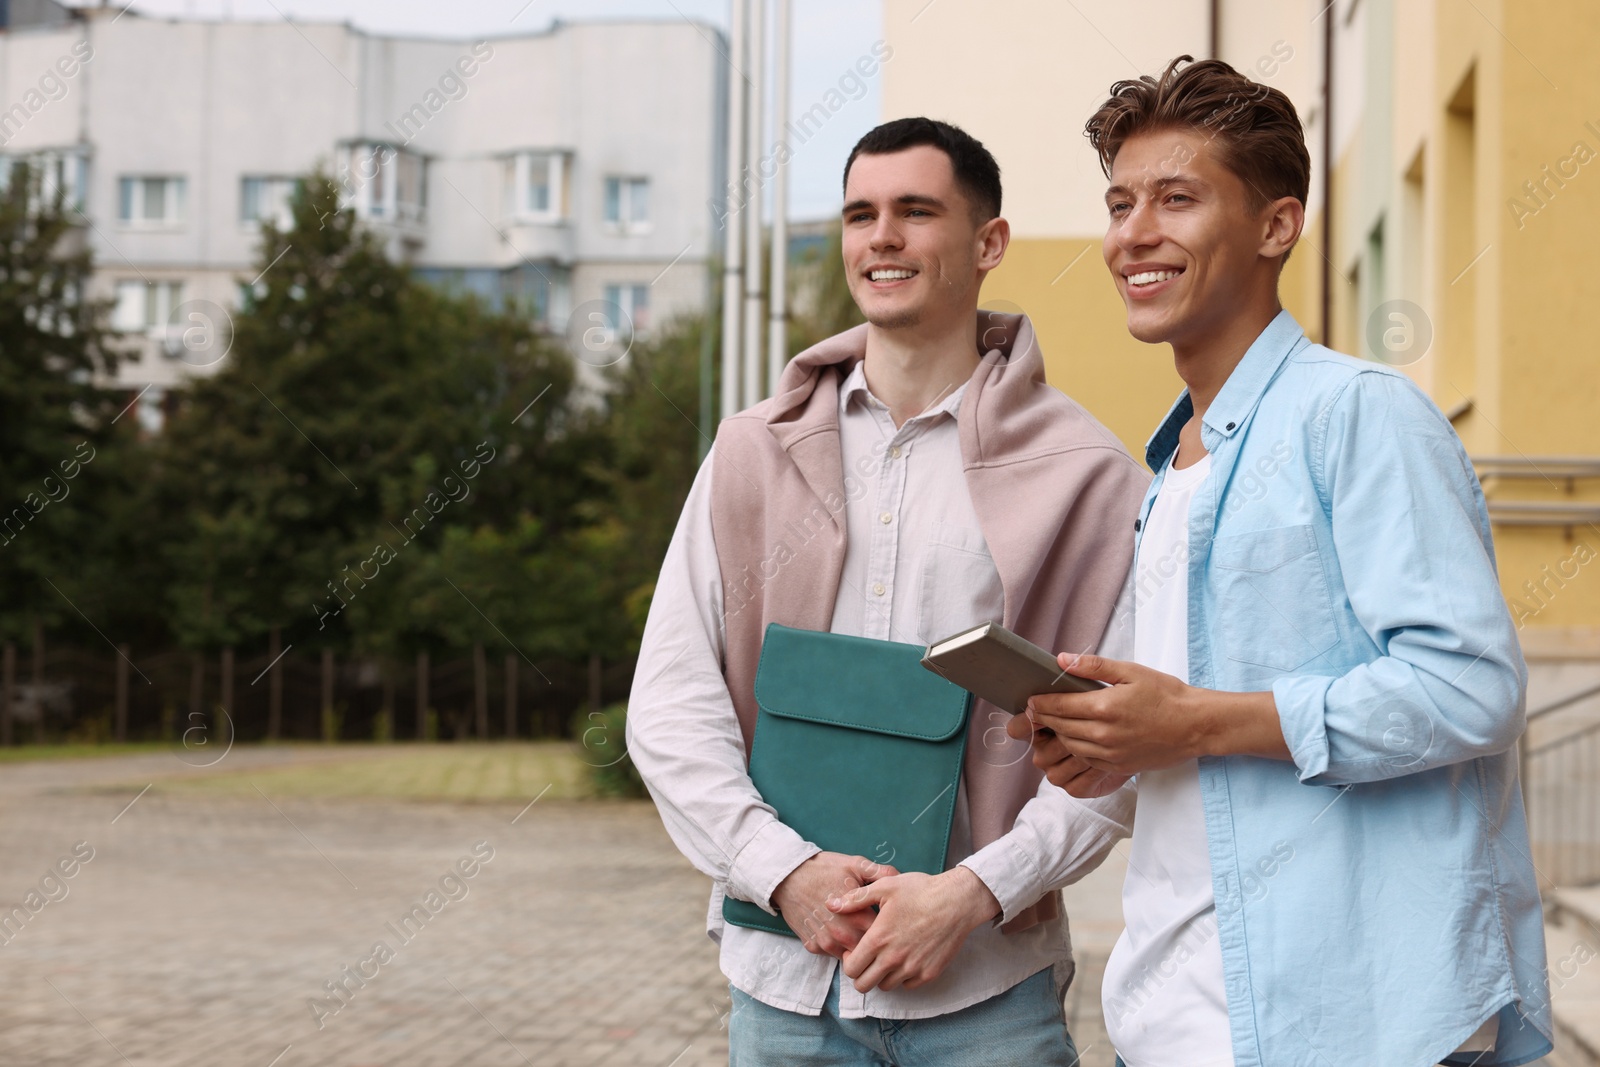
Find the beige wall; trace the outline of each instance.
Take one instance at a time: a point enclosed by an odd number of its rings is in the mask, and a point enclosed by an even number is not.
[[[1320,338],[1323,275],[1331,279],[1333,347],[1363,355],[1367,319],[1381,301],[1403,298],[1421,307],[1435,334],[1428,355],[1404,368],[1446,411],[1472,400],[1455,424],[1472,456],[1600,456],[1600,363],[1591,322],[1600,297],[1593,242],[1600,231],[1600,69],[1591,52],[1600,35],[1600,7],[1591,0],[1550,0],[1538,5],[1488,0],[1222,0],[1220,26],[1221,57],[1291,96],[1306,126],[1314,173],[1306,231],[1285,272],[1279,295],[1313,338]],[[1178,53],[1206,54],[1209,46],[1206,0],[1154,0],[1136,7],[1104,0],[1015,0],[983,5],[967,0],[884,0],[885,34],[896,56],[885,68],[884,118],[921,113],[957,122],[985,142],[1001,162],[1015,243],[985,288],[986,306],[1016,305],[1033,316],[1052,381],[1104,420],[1136,454],[1180,388],[1166,347],[1134,342],[1100,256],[1104,179],[1080,131],[1114,79],[1158,72]],[[1513,604],[1536,609],[1522,631],[1529,654],[1600,655],[1600,559],[1557,587],[1544,569],[1571,562],[1580,545],[1600,554],[1600,526],[1528,527],[1496,522],[1496,544],[1504,590]],[[1485,481],[1491,505],[1532,501],[1600,503],[1600,479],[1536,478]],[[1323,190],[1322,34],[1334,27],[1333,189]],[[1555,185],[1533,215],[1513,209],[1523,184],[1573,156],[1580,143],[1596,155]],[[1333,204],[1332,242],[1322,240],[1324,204]],[[1457,92],[1471,71],[1470,109]],[[1381,255],[1368,242],[1381,221]],[[1548,590],[1533,599],[1525,582]]]
[[[1135,7],[1113,0],[1038,0],[979,3],[974,0],[884,0],[884,33],[894,50],[893,62],[884,66],[883,101],[884,119],[922,114],[956,123],[985,143],[1001,164],[1005,187],[1005,213],[1018,237],[1086,237],[1104,232],[1104,180],[1082,128],[1116,79],[1159,73],[1172,58],[1186,52],[1203,56],[1208,46],[1204,3],[1160,3],[1161,17],[1129,19]]]
[[[984,306],[1026,310],[1038,331],[1050,381],[1086,406],[1141,458],[1145,440],[1181,389],[1167,346],[1144,346],[1127,335],[1123,308],[1099,252],[1105,226],[1104,177],[1082,129],[1115,80],[1159,72],[1178,54],[1206,55],[1208,30],[1205,4],[1163,4],[1160,17],[1129,22],[1129,6],[1109,0],[1078,0],[1074,5],[1045,0],[981,4],[968,0],[884,0],[885,35],[895,59],[884,67],[884,119],[922,114],[956,123],[985,143],[1000,163],[1005,188],[1003,209],[1014,233],[1006,260],[984,285]]]

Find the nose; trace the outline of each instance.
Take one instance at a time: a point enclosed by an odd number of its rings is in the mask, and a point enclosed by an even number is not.
[[[1159,245],[1162,239],[1156,216],[1154,200],[1145,199],[1132,205],[1114,226],[1114,240],[1117,247],[1126,254]]]
[[[905,239],[897,220],[888,213],[880,214],[872,228],[870,236],[870,247],[876,252],[891,249],[898,249],[904,247]]]

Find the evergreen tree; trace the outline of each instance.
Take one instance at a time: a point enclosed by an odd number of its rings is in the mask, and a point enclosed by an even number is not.
[[[95,552],[109,464],[105,454],[122,398],[102,388],[116,366],[104,326],[108,305],[88,298],[91,259],[83,233],[61,192],[27,164],[16,164],[0,197],[0,634],[9,639],[28,636],[35,625],[82,624],[71,604],[83,598],[82,561]]]
[[[576,503],[592,491],[579,466],[590,449],[585,423],[568,408],[573,379],[569,358],[537,338],[524,318],[436,291],[387,258],[376,236],[339,205],[337,187],[319,173],[302,184],[288,231],[264,228],[260,278],[248,309],[235,318],[231,351],[220,372],[187,390],[160,447],[159,505],[184,511],[187,534],[169,546],[171,615],[177,635],[190,648],[257,639],[273,627],[286,627],[284,638],[390,654],[460,636],[456,622],[467,608],[447,584],[418,592],[416,576],[438,569],[430,563],[450,528],[513,527],[532,521],[545,538],[571,524]]]

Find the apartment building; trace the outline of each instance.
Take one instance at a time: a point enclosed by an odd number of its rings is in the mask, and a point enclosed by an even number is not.
[[[232,312],[260,270],[260,227],[265,219],[285,220],[295,179],[320,165],[340,178],[348,204],[420,278],[499,302],[508,298],[544,327],[560,335],[575,308],[629,320],[639,331],[703,304],[721,180],[720,101],[725,89],[716,28],[679,19],[556,24],[546,32],[454,40],[372,35],[343,23],[205,21],[146,17],[116,8],[63,9],[45,0],[11,0],[0,37],[0,157],[41,167],[82,214],[100,295],[115,299],[114,321],[142,350],[120,368],[117,386],[150,387],[146,407],[187,376],[211,371],[180,342],[194,311]]]

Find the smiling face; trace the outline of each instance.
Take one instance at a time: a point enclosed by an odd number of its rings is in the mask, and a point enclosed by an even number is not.
[[[1106,199],[1109,219],[1102,252],[1127,309],[1129,333],[1143,342],[1173,344],[1176,349],[1203,345],[1223,333],[1242,308],[1275,301],[1280,260],[1299,234],[1300,202],[1286,197],[1253,210],[1260,201],[1242,179],[1222,162],[1218,145],[1199,130],[1165,128],[1129,136],[1116,153]]]
[[[957,183],[949,156],[935,146],[920,145],[894,153],[858,155],[851,166],[846,184],[842,234],[843,257],[851,295],[869,323],[882,330],[905,330],[947,325],[970,330],[982,279],[1000,261],[1009,232],[1003,219],[995,218],[979,223],[971,200]]]

